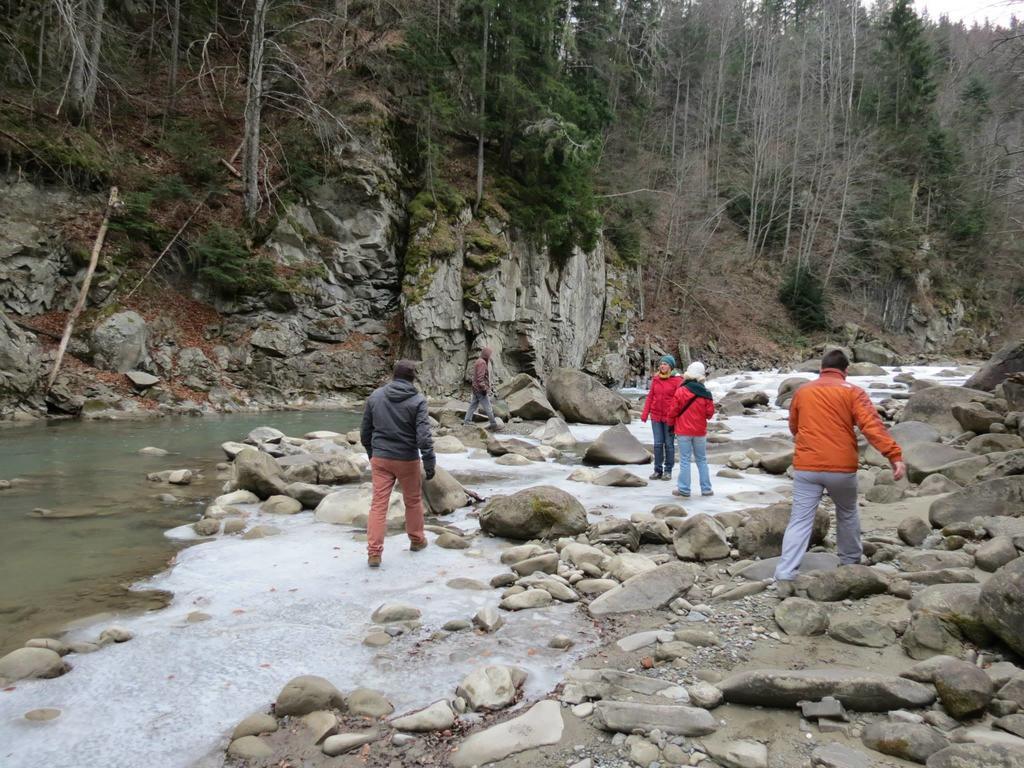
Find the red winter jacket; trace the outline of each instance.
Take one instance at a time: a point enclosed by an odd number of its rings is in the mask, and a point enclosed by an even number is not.
[[[715,415],[715,406],[713,400],[706,398],[699,398],[684,386],[679,386],[674,394],[672,413],[675,422],[674,431],[677,436],[700,437],[707,436],[707,422]],[[687,404],[696,399],[691,405]]]
[[[668,423],[673,421],[672,410],[673,397],[682,380],[679,376],[671,376],[663,378],[656,374],[652,380],[649,393],[645,399],[641,420],[645,423],[649,417],[656,422]]]

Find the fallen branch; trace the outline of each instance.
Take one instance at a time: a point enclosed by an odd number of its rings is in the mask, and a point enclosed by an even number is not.
[[[59,341],[62,338],[56,334],[49,331],[37,328],[18,320],[10,320],[16,325],[27,331],[54,339]]]
[[[89,289],[105,239],[112,213],[121,206],[117,187],[111,187],[110,193],[104,216],[93,247],[88,268],[75,306],[68,317],[58,349],[53,368],[44,391],[49,392],[57,376],[72,333],[75,321],[85,306]]]

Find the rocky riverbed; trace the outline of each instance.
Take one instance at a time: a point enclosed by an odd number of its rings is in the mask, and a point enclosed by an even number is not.
[[[866,563],[838,569],[827,515],[821,514],[814,547],[791,596],[767,582],[787,518],[789,444],[784,410],[799,373],[744,374],[710,383],[722,410],[712,430],[715,497],[677,499],[670,483],[647,481],[642,449],[650,430],[635,420],[626,427],[517,419],[499,436],[458,426],[458,404],[434,403],[441,473],[425,488],[431,509],[430,549],[412,554],[402,535],[389,538],[379,573],[365,568],[366,461],[352,435],[324,432],[290,436],[266,427],[224,445],[223,496],[210,500],[201,519],[167,535],[205,540],[181,552],[171,569],[138,585],[174,594],[162,611],[85,623],[0,659],[0,676],[9,680],[0,698],[0,757],[9,766],[134,765],[141,754],[153,765],[478,765],[587,767],[693,765],[728,768],[903,766],[926,763],[932,768],[1024,765],[1021,638],[1024,444],[1013,384],[994,393],[962,387],[971,369],[910,368],[857,371],[907,451],[911,480],[895,483],[880,457],[866,448],[861,476]],[[503,392],[515,414],[593,418],[586,407],[603,399],[602,412],[628,413],[615,394],[578,382],[543,389],[522,377]],[[183,480],[170,459],[157,482]],[[403,506],[396,494],[390,519],[399,530]]]

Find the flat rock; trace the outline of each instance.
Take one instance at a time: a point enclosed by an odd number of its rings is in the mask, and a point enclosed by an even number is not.
[[[262,713],[256,713],[242,720],[235,728],[231,736],[231,740],[236,740],[246,736],[257,736],[261,734],[275,732],[278,728],[278,722],[276,718],[271,715]]]
[[[586,450],[583,457],[584,462],[593,465],[647,464],[652,460],[652,455],[629,430],[624,424],[619,424],[604,431]]]
[[[451,758],[452,768],[470,768],[502,760],[510,756],[524,751],[558,743],[561,739],[564,726],[561,707],[557,701],[545,700],[537,703],[522,715],[474,734],[463,741]]]
[[[421,710],[390,720],[391,724],[396,730],[416,732],[427,732],[445,730],[451,728],[456,720],[456,716],[451,706],[447,700],[440,700]]]
[[[917,708],[927,706],[935,700],[935,693],[930,687],[895,676],[846,669],[786,670],[764,669],[733,674],[718,684],[727,702],[749,705],[792,708],[803,700],[819,700],[826,696],[833,696],[849,709],[857,711],[876,712],[902,708]]]
[[[653,645],[658,642],[670,642],[674,637],[673,632],[662,630],[650,630],[632,634],[619,639],[616,644],[622,651],[631,652]]]
[[[379,606],[374,612],[371,617],[374,622],[378,624],[384,624],[418,620],[421,616],[421,611],[414,606],[398,602],[394,603],[385,603]]]
[[[769,768],[768,749],[766,745],[752,740],[736,740],[725,742],[720,744],[709,741],[705,743],[705,749],[712,758],[725,768]]]
[[[887,624],[871,618],[851,616],[852,617],[834,618],[831,622],[828,632],[829,636],[841,642],[862,647],[883,648],[896,642],[896,632]]]
[[[322,747],[324,754],[332,757],[344,754],[380,738],[380,732],[375,729],[363,732],[343,733],[330,736],[324,742]]]
[[[799,573],[804,574],[820,571],[829,571],[837,569],[841,563],[840,559],[832,553],[818,552],[808,552],[803,556],[799,569]],[[781,557],[772,557],[757,561],[743,568],[735,575],[754,581],[760,581],[772,578]]]
[[[929,517],[933,526],[940,528],[954,522],[969,522],[976,516],[997,516],[1024,517],[1024,474],[997,478],[969,486],[934,501],[929,510]]]
[[[811,756],[811,768],[874,768],[875,762],[871,757],[859,751],[837,743],[832,743],[814,749]]]
[[[792,597],[784,600],[775,608],[774,617],[777,624],[787,635],[800,636],[810,636],[824,634],[829,626],[829,613],[813,600],[797,597]]]
[[[718,727],[717,721],[707,710],[683,705],[659,705],[617,701],[599,701],[595,706],[595,712],[599,726],[607,731],[631,734],[637,731],[646,732],[656,729],[668,734],[688,736],[701,736],[714,732]]]
[[[1024,752],[1009,749],[1001,746],[973,744],[954,744],[931,755],[926,764],[927,768],[1024,768]]]
[[[949,741],[936,730],[928,725],[886,721],[882,720],[869,724],[864,730],[862,739],[865,746],[881,753],[913,762],[924,764],[931,755],[949,746]]]
[[[630,472],[626,469],[622,467],[615,467],[601,473],[591,481],[594,485],[610,487],[625,487],[629,488],[644,487],[648,486],[648,481]]]
[[[503,709],[514,703],[521,687],[526,679],[526,673],[518,668],[501,665],[490,665],[473,670],[464,678],[456,689],[456,694],[464,699],[471,710],[478,711],[491,711]]]
[[[631,578],[622,584],[600,595],[589,606],[590,613],[595,616],[611,614],[652,610],[666,605],[676,597],[688,590],[694,584],[694,575],[691,567],[683,563],[668,563],[655,569]]]
[[[834,602],[849,599],[857,599],[886,592],[888,588],[888,581],[883,575],[869,567],[861,565],[843,565],[832,571],[818,572],[796,576],[795,585],[798,592],[805,592],[810,599],[826,602]]]

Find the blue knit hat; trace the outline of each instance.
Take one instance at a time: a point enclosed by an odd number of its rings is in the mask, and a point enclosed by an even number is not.
[[[660,358],[660,363],[667,363],[673,370],[676,366],[676,362],[675,358],[671,355],[666,354]]]

